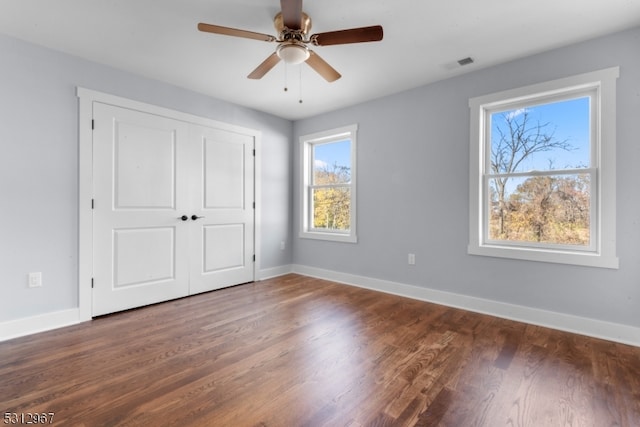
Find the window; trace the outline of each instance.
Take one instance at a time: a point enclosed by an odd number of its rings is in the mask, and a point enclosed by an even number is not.
[[[470,243],[469,254],[613,268],[618,268],[615,246],[615,82],[619,72],[617,67],[555,81],[471,99]]]
[[[347,242],[356,242],[356,185],[355,163],[357,125],[344,127],[301,137],[303,162],[302,229],[300,235],[302,237]]]

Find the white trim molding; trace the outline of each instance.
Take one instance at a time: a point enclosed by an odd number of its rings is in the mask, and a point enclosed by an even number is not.
[[[619,66],[472,98],[469,100],[470,114],[470,156],[469,235],[468,254],[475,255],[615,269],[619,268],[619,261],[616,252],[616,81],[619,76]],[[489,192],[486,181],[490,177],[487,157],[491,152],[490,141],[491,113],[511,108],[523,109],[527,106],[570,98],[578,95],[582,97],[589,97],[591,101],[591,161],[590,168],[580,169],[591,174],[592,189],[590,219],[590,244],[584,247],[541,243],[490,240],[488,234]],[[535,172],[528,172],[527,177]],[[544,173],[555,172],[550,170]]]
[[[535,325],[640,347],[640,328],[540,309],[511,304],[389,281],[302,265],[292,264],[260,270],[256,281],[268,279],[292,273],[328,280],[344,284],[456,308]],[[82,323],[79,309],[69,309],[0,323],[0,342],[19,337]]]
[[[12,320],[0,323],[0,342],[28,335],[47,331],[77,324],[81,322],[79,309],[76,308],[48,313],[29,317]]]
[[[301,212],[299,237],[303,238],[351,243],[357,243],[357,217],[356,213],[357,203],[357,135],[358,125],[354,124],[329,130],[301,136],[299,140],[301,145],[301,175],[302,188],[300,212]],[[349,230],[333,230],[314,228],[313,221],[313,203],[312,188],[335,187],[349,188],[350,194],[350,226]],[[314,145],[339,142],[346,140],[350,140],[350,183],[316,186],[314,182]]]
[[[284,265],[281,266],[263,269],[260,270],[257,277],[256,276],[256,281],[265,280],[285,275],[293,272],[293,268],[292,265]]]
[[[517,305],[474,297],[373,278],[300,265],[293,265],[292,271],[295,273],[368,289],[461,309],[497,317],[568,332],[625,344],[640,347],[640,328],[536,308]]]

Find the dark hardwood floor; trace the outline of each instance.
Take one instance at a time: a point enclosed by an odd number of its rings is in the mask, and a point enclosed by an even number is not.
[[[0,414],[53,413],[53,425],[66,426],[166,425],[187,426],[525,426],[640,426],[640,348],[599,340],[296,275],[280,277],[99,318],[91,322],[0,343]]]

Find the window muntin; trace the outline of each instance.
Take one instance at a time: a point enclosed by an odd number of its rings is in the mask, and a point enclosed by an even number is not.
[[[303,214],[301,237],[351,242],[356,242],[355,225],[355,162],[356,126],[347,127],[301,137],[303,148],[303,183],[304,189],[302,210]]]
[[[615,67],[598,71],[482,96],[470,99],[470,157],[469,254],[496,257],[610,268],[619,268],[616,254],[616,169],[615,165],[616,109],[616,80],[619,75],[619,67]],[[580,132],[576,128],[549,124],[548,130],[561,142],[571,135],[571,149],[560,146],[547,150],[534,151],[523,161],[504,167],[497,159],[497,140],[491,138],[500,120],[513,118],[528,111],[534,129],[539,124],[549,123],[535,116],[537,109],[552,111],[562,107],[573,114],[558,122],[572,122],[581,117]],[[495,216],[500,202],[511,201],[515,219],[529,218],[528,226],[511,227],[512,234],[505,237]],[[544,202],[548,204],[546,230],[544,221],[530,222],[540,211],[540,195],[547,195]],[[508,178],[503,197],[497,197],[500,179]],[[493,169],[491,159],[492,147],[494,156]],[[549,117],[559,116],[557,112]]]

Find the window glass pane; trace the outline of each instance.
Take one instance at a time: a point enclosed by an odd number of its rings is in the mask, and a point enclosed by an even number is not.
[[[312,211],[313,219],[313,228],[317,229],[347,231],[350,229],[350,214],[351,192],[349,187],[338,187],[336,188],[321,188],[312,189],[312,193],[313,207]]]
[[[491,113],[490,162],[489,174],[505,173],[582,168],[590,167],[591,162],[590,157],[590,96],[579,98]]]
[[[589,174],[577,174],[573,175],[558,175],[502,178],[493,178],[488,181],[490,195],[488,232],[490,240],[588,246],[590,241],[591,178]]]
[[[313,185],[319,185],[345,183],[351,183],[351,141],[348,139],[336,142],[313,145]]]

